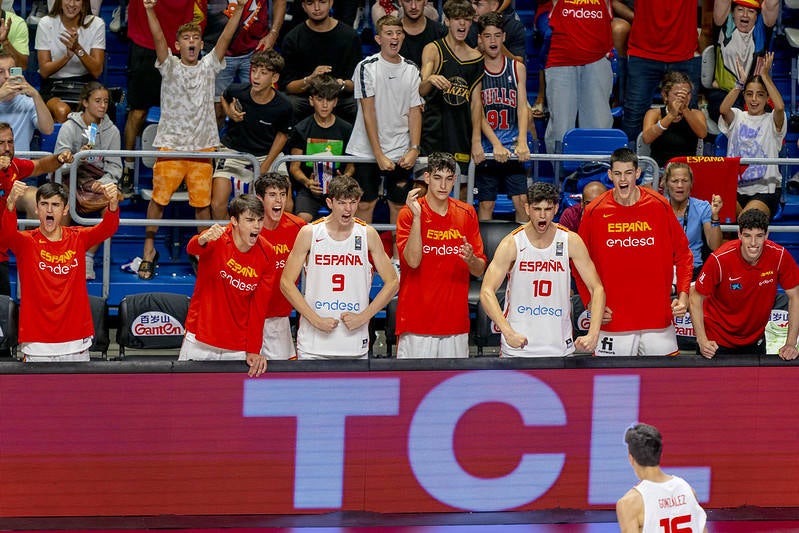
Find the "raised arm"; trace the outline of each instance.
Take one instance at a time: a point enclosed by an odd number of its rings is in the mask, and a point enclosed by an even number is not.
[[[144,5],[147,18],[148,26],[153,37],[157,60],[159,64],[165,63],[171,52],[154,8],[158,0],[142,0]]]
[[[220,62],[224,60],[226,52],[239,26],[246,0],[235,0],[238,2],[234,10],[229,4],[227,12],[232,11],[226,24],[213,49],[216,56]]]

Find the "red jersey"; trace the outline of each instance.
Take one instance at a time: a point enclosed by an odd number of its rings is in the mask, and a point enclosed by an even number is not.
[[[18,180],[27,178],[32,174],[34,167],[34,162],[29,160],[13,158],[9,167],[4,170],[0,170],[0,187],[5,197],[9,194],[14,182]],[[9,257],[5,248],[0,249],[0,262],[7,262]],[[5,200],[0,203],[0,209],[5,209]],[[16,229],[16,225],[13,227]]]
[[[177,30],[182,24],[194,21],[195,13],[202,14],[202,27],[205,22],[204,15],[207,9],[207,0],[159,0],[154,8],[163,31],[166,41],[173,53],[179,53],[175,46]],[[151,50],[155,49],[153,38],[148,25],[146,11],[142,2],[133,1],[128,3],[128,28],[127,35],[129,39],[137,45]]]
[[[708,338],[727,348],[733,348],[752,344],[762,337],[776,296],[778,283],[784,289],[790,289],[799,285],[799,269],[794,259],[785,248],[771,241],[765,241],[762,254],[755,265],[751,265],[744,260],[740,252],[741,241],[737,239],[723,244],[707,259],[695,285],[696,291],[707,297],[703,303],[704,322]]]
[[[431,210],[425,197],[419,200],[422,209],[421,220],[422,260],[417,268],[411,268],[403,258],[413,218],[409,207],[404,206],[398,215],[396,237],[401,265],[401,270],[396,329],[398,335],[406,332],[421,335],[447,335],[468,333],[470,329],[468,302],[470,276],[468,265],[459,255],[464,236],[473,247],[475,256],[485,260],[485,256],[476,213],[473,207],[461,201],[449,197],[447,213],[442,216]]]
[[[187,253],[199,256],[197,279],[186,321],[186,330],[192,332],[200,342],[225,350],[259,353],[261,349],[264,318],[263,314],[254,303],[255,298],[269,299],[275,270],[274,253],[270,244],[261,235],[253,248],[246,252],[241,252],[234,243],[231,225],[220,238],[203,246],[199,244],[199,235],[195,235],[187,245]]]
[[[252,52],[256,49],[260,40],[266,35],[269,30],[269,9],[266,0],[248,0],[243,8],[244,10],[240,21],[239,28],[233,38],[225,55],[231,57],[241,56]]]
[[[635,3],[635,22],[630,32],[628,47],[628,55],[663,62],[678,62],[693,59],[698,46],[697,22],[697,0],[647,0]]]
[[[611,28],[612,16],[608,0],[590,0],[586,2],[578,2],[562,0],[553,7],[549,23],[552,30],[551,46],[547,56],[546,67],[571,66],[581,66],[596,62],[610,52],[613,47]]]
[[[664,197],[650,189],[639,187],[640,198],[633,206],[622,206],[615,201],[612,190],[605,192],[586,207],[579,228],[579,235],[583,238],[606,292],[606,304],[612,311],[612,320],[601,328],[609,332],[622,332],[665,328],[672,323],[670,295],[675,266],[677,274],[677,291],[688,293],[693,270],[693,257],[688,245],[688,240],[669,203]],[[576,276],[581,296],[587,307],[590,295],[581,280]]]
[[[260,234],[273,246],[275,257],[275,267],[274,282],[278,284],[285,266],[286,260],[293,246],[300,228],[306,224],[304,220],[288,212],[284,212],[276,229],[270,230],[263,228]],[[266,310],[266,318],[281,317],[288,317],[294,309],[276,285],[271,292],[271,298]]]
[[[100,243],[114,234],[119,226],[119,210],[114,211],[106,210],[102,220],[98,225],[89,227],[62,227],[62,238],[58,241],[50,241],[37,229],[18,232],[16,211],[8,211],[4,204],[0,237],[3,246],[7,246],[16,254],[22,297],[20,303],[19,342],[61,343],[93,337],[94,331],[86,283],[85,253],[87,249]]]

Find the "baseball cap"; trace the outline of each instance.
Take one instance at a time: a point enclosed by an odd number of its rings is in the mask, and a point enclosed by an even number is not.
[[[761,8],[761,4],[760,0],[733,0],[733,3],[745,7],[759,10]]]

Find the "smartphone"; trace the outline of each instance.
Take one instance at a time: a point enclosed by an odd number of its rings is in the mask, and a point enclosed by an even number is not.
[[[11,84],[18,84],[22,83],[22,79],[23,75],[21,67],[11,67],[9,71],[11,79]]]

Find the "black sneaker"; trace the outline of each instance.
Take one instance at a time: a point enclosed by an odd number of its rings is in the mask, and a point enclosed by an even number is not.
[[[120,190],[124,198],[130,198],[133,194],[133,175],[134,169],[129,168],[125,167],[122,174],[119,185],[120,185]]]

